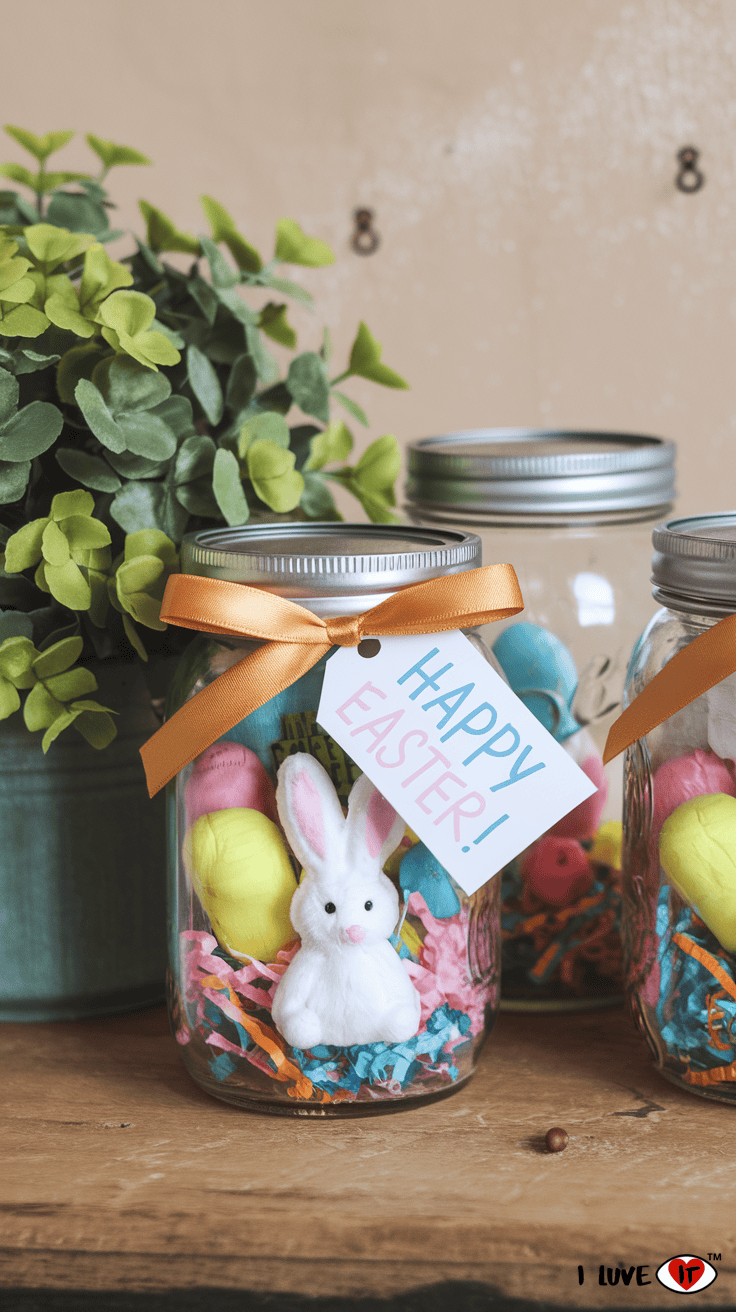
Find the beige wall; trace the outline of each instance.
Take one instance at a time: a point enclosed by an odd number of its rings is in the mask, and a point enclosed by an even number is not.
[[[274,220],[286,213],[332,243],[339,255],[335,267],[306,275],[342,359],[361,316],[385,345],[385,360],[412,381],[409,394],[353,383],[352,392],[370,411],[373,435],[393,430],[403,442],[416,435],[484,425],[575,425],[671,435],[680,443],[680,509],[690,511],[736,508],[733,447],[736,425],[736,0],[260,0],[26,0],[22,21],[26,47],[3,61],[3,114],[36,132],[73,127],[136,146],[156,161],[152,169],[120,169],[114,183],[123,224],[137,222],[135,200],[141,195],[164,208],[184,227],[203,230],[197,196],[209,191],[233,211],[245,232],[268,253]],[[359,259],[349,248],[352,208],[360,203],[375,207],[384,244],[376,255]],[[685,197],[674,188],[675,152],[690,141],[700,148],[707,182],[700,194]],[[88,155],[81,139],[58,156],[59,167],[83,166]],[[304,347],[317,345],[319,324],[300,319]],[[3,158],[21,160],[22,151],[9,139]]]

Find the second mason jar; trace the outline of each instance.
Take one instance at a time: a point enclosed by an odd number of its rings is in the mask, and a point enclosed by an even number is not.
[[[310,1116],[351,1115],[390,1110],[451,1092],[468,1079],[496,1014],[499,997],[499,881],[493,880],[468,897],[316,719],[327,661],[326,657],[243,719],[180,771],[170,790],[171,1015],[184,1063],[203,1089],[229,1102],[258,1110]],[[481,547],[477,536],[447,529],[295,523],[199,533],[184,539],[182,573],[243,584],[289,599],[323,619],[361,614],[408,585],[478,567]],[[194,639],[183,658],[167,707],[169,717],[263,645],[219,635],[211,631]]]
[[[491,429],[457,433],[415,442],[409,449],[408,513],[416,525],[455,525],[480,534],[485,560],[513,560],[525,602],[523,617],[493,627],[484,634],[509,685],[595,782],[598,791],[504,869],[502,880],[503,1006],[512,1009],[571,1009],[620,1001],[623,993],[620,934],[620,895],[622,775],[620,760],[604,771],[601,758],[607,731],[619,711],[628,655],[654,607],[647,590],[652,525],[666,513],[674,498],[674,444],[654,437],[598,432]]]

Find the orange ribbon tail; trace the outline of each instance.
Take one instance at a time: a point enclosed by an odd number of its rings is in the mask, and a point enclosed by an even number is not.
[[[701,695],[736,671],[736,615],[730,615],[708,629],[675,655],[626,708],[610,728],[603,755],[604,764],[613,759],[627,748]]]

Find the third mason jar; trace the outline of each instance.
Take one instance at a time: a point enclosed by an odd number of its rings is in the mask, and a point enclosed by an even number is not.
[[[620,1001],[623,991],[619,926],[622,777],[620,760],[604,771],[601,758],[607,730],[619,711],[627,659],[634,642],[654,608],[647,589],[652,525],[666,514],[674,498],[674,444],[656,437],[600,432],[487,429],[417,440],[409,449],[408,513],[415,524],[458,526],[480,534],[485,560],[513,560],[525,602],[524,615],[484,633],[495,659],[513,690],[591,778],[598,791],[511,863],[502,875],[503,1007],[521,1009],[566,1009]]]
[[[655,599],[662,604],[635,647],[626,684],[627,716],[647,714],[652,727],[632,741],[626,756],[624,863],[624,940],[628,991],[634,1014],[662,1074],[683,1088],[712,1100],[736,1103],[736,673],[733,619],[736,615],[736,513],[672,520],[655,528],[652,579]],[[628,731],[620,746],[634,736]]]

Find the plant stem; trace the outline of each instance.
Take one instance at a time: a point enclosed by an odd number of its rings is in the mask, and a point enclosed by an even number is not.
[[[343,381],[352,375],[352,371],[348,368],[347,370],[330,381],[330,387],[336,386]]]

